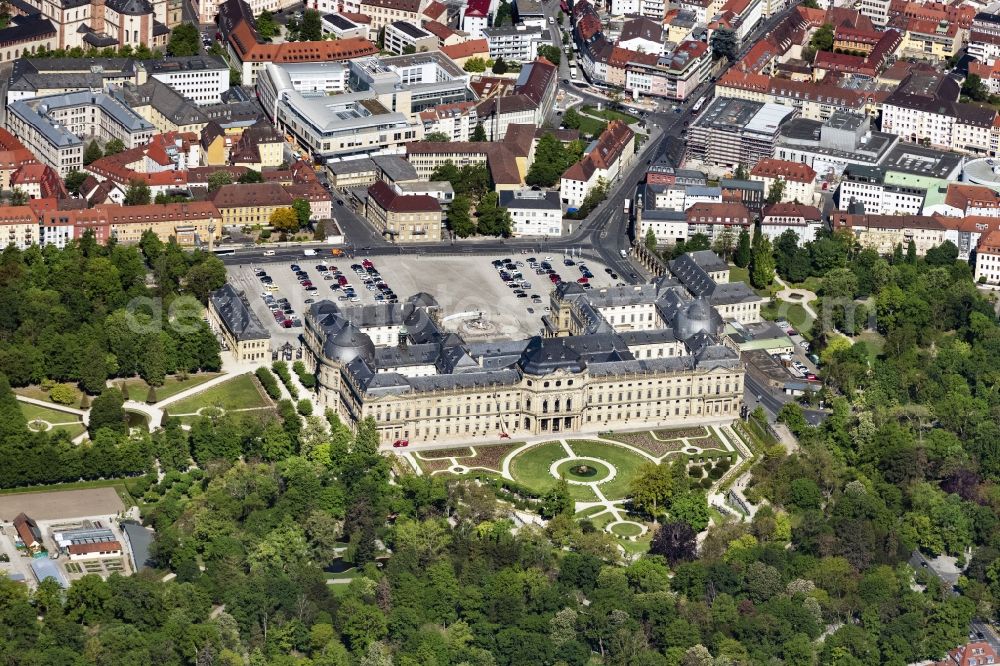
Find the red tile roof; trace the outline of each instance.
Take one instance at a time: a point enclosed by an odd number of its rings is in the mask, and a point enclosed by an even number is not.
[[[634,132],[623,122],[619,120],[612,120],[595,143],[593,148],[588,154],[598,168],[609,169],[621,156],[628,143],[634,139]]]
[[[467,58],[479,55],[488,55],[489,49],[487,39],[483,39],[471,40],[457,44],[444,46],[440,49],[442,53],[453,59],[458,59]]]
[[[701,202],[693,205],[685,211],[689,224],[735,224],[746,225],[750,224],[751,218],[749,211],[743,203],[731,202],[716,203],[712,202]]]
[[[71,544],[67,547],[68,552],[72,555],[95,553],[107,553],[120,552],[122,548],[121,544],[116,540],[110,541],[89,543]]]
[[[442,41],[458,33],[447,26],[435,20],[424,21],[423,28],[432,34]]]
[[[964,212],[969,208],[987,208],[1000,209],[1000,194],[988,187],[951,183],[948,188],[945,200],[945,204],[959,209]]]
[[[762,215],[765,220],[769,217],[801,217],[807,222],[818,222],[822,220],[822,214],[817,207],[810,205],[795,203],[776,203],[766,206],[763,210]]]
[[[765,158],[758,162],[751,171],[751,176],[758,176],[764,178],[781,178],[787,181],[810,183],[814,182],[817,174],[813,168],[806,164],[772,158]]]
[[[400,195],[385,182],[381,180],[368,188],[368,196],[382,209],[388,212],[401,213],[436,212],[440,212],[441,208],[438,200],[429,195]]]

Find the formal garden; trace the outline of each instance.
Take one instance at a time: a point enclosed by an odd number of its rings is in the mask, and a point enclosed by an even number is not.
[[[686,468],[692,484],[708,492],[741,460],[736,448],[729,440],[734,433],[707,426],[693,426],[680,429],[608,433],[589,438],[566,439],[529,443],[511,443],[409,452],[403,454],[420,474],[456,477],[467,476],[498,484],[514,497],[519,508],[533,509],[530,499],[536,502],[564,480],[569,496],[575,504],[576,517],[614,535],[628,552],[644,552],[648,546],[652,525],[647,518],[632,511],[630,498],[633,482],[649,464],[671,463],[677,460],[686,460]]]

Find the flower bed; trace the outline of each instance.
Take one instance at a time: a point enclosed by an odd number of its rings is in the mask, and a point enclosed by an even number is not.
[[[653,431],[653,435],[659,439],[668,440],[683,438],[702,438],[707,436],[711,433],[703,426],[697,426],[685,428],[659,430]]]
[[[418,453],[418,457],[424,460],[435,460],[449,458],[463,458],[473,456],[473,451],[468,447],[463,447],[459,448],[426,451]]]
[[[511,443],[509,444],[500,444],[475,447],[476,457],[469,460],[461,461],[462,464],[470,467],[490,469],[499,472],[502,470],[503,460],[513,451],[523,443]]]
[[[651,431],[642,431],[608,435],[603,436],[607,439],[628,444],[659,458],[671,453],[677,452],[682,450],[684,446],[680,440],[666,441],[662,441],[653,437]]]

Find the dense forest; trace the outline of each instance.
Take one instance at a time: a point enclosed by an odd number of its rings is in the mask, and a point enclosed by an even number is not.
[[[48,381],[76,383],[91,396],[103,391],[108,378],[139,375],[153,386],[161,385],[165,375],[180,371],[219,370],[218,342],[202,319],[201,303],[226,280],[222,261],[206,252],[186,252],[173,242],[165,244],[148,231],[139,246],[99,245],[89,231],[80,241],[71,242],[63,249],[33,246],[22,252],[10,245],[0,255],[0,370],[14,387]]]
[[[881,350],[865,340],[845,345],[837,334],[817,327],[815,341],[830,382],[821,397],[833,411],[820,427],[809,426],[795,404],[779,414],[801,441],[797,450],[766,448],[753,471],[746,494],[760,506],[752,520],[711,526],[695,551],[693,530],[681,521],[659,526],[649,555],[630,562],[587,520],[573,520],[569,504],[547,503],[545,526],[514,523],[505,491],[470,481],[416,476],[378,452],[375,424],[367,421],[353,434],[332,415],[300,417],[290,400],[280,403],[276,415],[199,417],[186,430],[172,417],[154,436],[116,436],[117,447],[135,446],[135,462],[149,470],[157,458],[165,475],[142,474],[126,482],[157,534],[154,553],[158,570],[130,578],[86,576],[64,593],[47,584],[30,594],[23,586],[0,579],[0,661],[17,666],[62,664],[243,666],[514,666],[557,665],[671,666],[776,665],[896,666],[939,657],[966,640],[973,617],[996,619],[1000,587],[1000,492],[1000,332],[993,309],[975,290],[968,267],[943,250],[926,259],[874,256],[849,247],[823,277],[827,303],[846,294],[872,310]],[[917,547],[929,556],[951,554],[967,567],[955,590],[906,562]],[[10,393],[0,381],[0,459],[11,460],[10,442],[29,437],[20,422],[7,426]],[[354,567],[350,584],[329,585],[325,571],[335,560]],[[102,411],[112,415],[119,396],[106,392]],[[110,417],[95,439],[115,430]],[[72,248],[78,266],[86,253]],[[32,262],[17,256],[21,271]]]
[[[139,376],[153,386],[161,385],[168,374],[220,369],[219,343],[203,319],[203,303],[209,292],[225,282],[225,270],[218,258],[203,252],[186,252],[174,243],[165,244],[148,231],[138,247],[96,244],[91,233],[61,249],[50,246],[30,248],[22,252],[10,246],[0,254],[0,488],[37,484],[136,475],[152,469],[153,451],[149,435],[128,437],[121,391],[107,386],[109,378]],[[90,441],[81,446],[73,445],[65,431],[30,432],[9,388],[35,384],[48,387],[75,383],[86,395],[82,406],[91,408]],[[70,391],[71,401],[79,396]]]

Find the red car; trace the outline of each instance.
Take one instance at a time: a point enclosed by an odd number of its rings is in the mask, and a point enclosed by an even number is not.
[[[291,328],[293,323],[294,322],[290,319],[286,319],[280,324],[285,328]]]
[[[375,267],[372,261],[365,259],[367,260],[363,260],[362,265],[365,269],[371,268]]]
[[[342,286],[347,284],[349,279],[345,278],[347,277],[342,275],[337,277],[337,279],[338,283]]]
[[[550,274],[549,277],[550,281],[555,284],[556,283],[560,282],[561,280],[560,276],[557,274]]]
[[[576,281],[580,284],[587,284],[589,283],[589,279],[585,277],[581,277]]]
[[[398,439],[393,443],[393,447],[396,448],[400,448],[407,447],[409,444],[408,440],[402,439]]]

